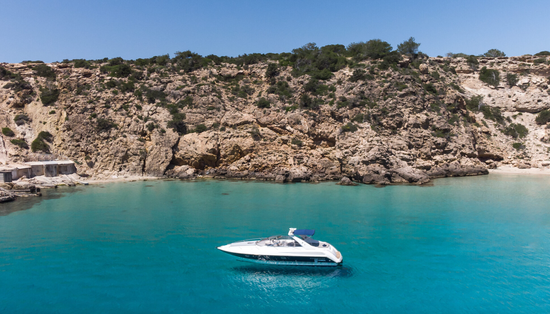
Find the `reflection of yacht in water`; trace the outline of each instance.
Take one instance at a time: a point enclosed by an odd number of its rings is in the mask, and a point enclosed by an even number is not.
[[[274,236],[262,239],[256,239],[241,241],[218,247],[219,250],[249,261],[267,264],[284,265],[317,266],[336,266],[341,264],[343,260],[341,253],[335,248],[327,242],[318,241],[312,238],[315,232],[314,230],[290,228],[288,236]]]

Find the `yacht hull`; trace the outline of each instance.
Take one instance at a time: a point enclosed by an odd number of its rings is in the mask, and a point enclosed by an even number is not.
[[[292,256],[277,256],[263,255],[245,254],[229,252],[225,252],[234,256],[243,261],[257,263],[261,264],[276,265],[299,266],[326,266],[331,267],[338,266],[342,264],[342,262],[338,263],[334,262],[328,258],[322,257],[314,257]]]

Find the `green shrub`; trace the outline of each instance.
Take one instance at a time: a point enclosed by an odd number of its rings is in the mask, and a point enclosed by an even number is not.
[[[41,151],[45,153],[49,153],[50,152],[49,145],[45,142],[51,142],[51,141],[53,137],[49,132],[43,131],[38,134],[38,135],[36,139],[31,143],[31,150],[34,152]]]
[[[463,53],[454,53],[450,52],[446,54],[447,57],[454,58],[459,58],[459,57],[463,58],[467,58],[468,56],[467,54]]]
[[[470,56],[466,57],[467,64],[473,69],[477,69],[479,64],[479,61],[478,61],[476,56],[472,55],[468,55]]]
[[[502,115],[502,114],[499,108],[487,106],[486,105],[481,107],[481,112],[483,113],[484,117],[485,118],[496,122],[500,124],[504,124],[505,123],[505,119]]]
[[[124,60],[124,59],[120,57],[116,57],[116,58],[109,59],[108,61],[108,65],[111,66],[116,66],[122,64],[123,64]]]
[[[512,145],[516,150],[520,150],[525,149],[525,146],[521,143],[513,143]]]
[[[299,105],[301,108],[310,109],[316,109],[319,107],[319,103],[315,100],[310,97],[310,96],[306,94],[302,94],[299,101]]]
[[[89,69],[91,65],[90,62],[84,59],[76,59],[72,60],[74,63],[74,67],[77,68],[84,68]]]
[[[52,110],[48,113],[50,114],[54,114],[57,112],[54,110]]]
[[[104,132],[116,127],[117,125],[112,121],[108,119],[102,118],[98,118],[96,122],[95,130],[98,132]]]
[[[480,71],[479,76],[479,80],[483,81],[489,85],[496,87],[498,86],[500,82],[500,78],[499,71],[494,69],[488,69],[484,66]]]
[[[303,145],[303,142],[297,138],[293,138],[291,142],[291,144],[296,145],[300,147]]]
[[[351,120],[359,123],[363,123],[364,121],[364,114],[360,113],[356,115],[356,116]]]
[[[111,89],[117,87],[118,83],[116,80],[110,80],[105,83],[105,87]]]
[[[186,96],[186,98],[180,101],[179,101],[177,105],[181,108],[186,107],[192,108],[193,106],[193,98],[190,96]]]
[[[304,91],[309,92],[314,95],[322,95],[326,94],[328,90],[328,86],[320,83],[318,79],[312,78],[304,85]]]
[[[266,99],[262,97],[262,99],[261,97],[257,103],[257,107],[260,108],[270,108],[271,106],[269,100]]]
[[[383,56],[383,61],[379,64],[378,68],[382,70],[386,70],[390,67],[394,67],[395,70],[396,68],[396,64],[402,59],[401,54],[400,55],[397,51],[393,51]]]
[[[453,82],[452,81],[449,85],[453,88],[461,93],[464,93],[464,90],[457,84]]]
[[[354,132],[358,130],[358,127],[350,122],[349,122],[341,127],[342,132]]]
[[[544,58],[540,58],[536,59],[532,62],[535,64],[539,64],[546,63],[546,59]]]
[[[396,82],[396,87],[399,91],[403,91],[404,89],[408,88],[408,85],[404,83],[400,82]]]
[[[512,73],[507,73],[506,78],[507,82],[510,87],[516,86],[517,82],[519,81],[517,75]]]
[[[82,95],[82,94],[86,95],[85,91],[91,89],[91,85],[87,84],[83,85],[81,85],[77,87],[76,91],[76,95]]]
[[[455,125],[455,123],[459,121],[459,116],[456,114],[452,114],[448,121],[449,124],[454,125]]]
[[[132,74],[132,69],[129,65],[125,64],[120,64],[112,69],[111,72],[111,76],[118,77],[127,77]]]
[[[282,101],[284,101],[292,97],[292,91],[290,88],[289,84],[285,81],[279,81],[274,85],[272,85],[268,88],[267,93],[272,94],[277,94]]]
[[[166,106],[172,117],[172,121],[174,122],[178,122],[182,121],[186,119],[186,114],[184,113],[179,112],[179,109],[183,108],[184,106],[183,102],[181,101],[176,104],[170,104]],[[171,127],[173,126],[168,126]]]
[[[29,147],[26,141],[22,139],[12,139],[10,142],[15,145],[19,146],[19,147],[24,149],[28,149]]]
[[[449,130],[443,130],[435,129],[433,133],[432,131],[432,136],[433,136],[441,138],[445,138],[449,136],[450,134]]]
[[[415,55],[418,53],[418,49],[420,45],[420,43],[416,43],[414,37],[410,37],[409,39],[398,45],[398,47],[397,51],[402,54],[411,55]]]
[[[279,68],[277,64],[275,63],[269,63],[265,73],[266,77],[271,78],[276,77],[279,73]]]
[[[320,80],[326,80],[330,79],[333,75],[333,73],[328,69],[323,69],[323,70],[311,72],[312,78]]]
[[[100,67],[100,71],[103,73],[109,73],[109,76],[122,78],[127,77],[132,74],[132,69],[130,65],[123,63],[123,59],[121,58],[114,58],[109,61],[109,65],[105,65]]]
[[[355,69],[352,75],[349,79],[349,81],[354,82],[358,82],[356,81],[363,80],[372,79],[373,77],[364,70],[360,69]]]
[[[10,128],[6,127],[4,128],[2,128],[2,134],[4,134],[4,135],[9,137],[13,137],[15,134]]]
[[[31,90],[32,86],[27,82],[19,75],[17,74],[11,81],[11,82],[5,85],[4,86],[5,89],[11,89],[17,92],[24,90]]]
[[[162,91],[153,90],[149,89],[146,89],[145,94],[145,96],[148,102],[152,104],[157,100],[163,101],[166,97],[166,94]]]
[[[40,97],[41,101],[45,106],[49,106],[57,101],[60,94],[60,90],[59,89],[55,89],[41,88],[40,91],[41,92]]]
[[[349,107],[349,102],[347,98],[344,96],[340,96],[337,103],[337,108]]]
[[[18,74],[16,74],[8,70],[1,66],[0,67],[0,80],[7,80],[19,78],[22,77]]]
[[[324,80],[329,79],[333,74],[331,73],[337,71],[346,66],[347,62],[345,55],[345,48],[341,45],[330,45],[318,48],[315,43],[309,43],[301,47],[293,50],[291,55],[288,58],[289,65],[293,65],[292,76],[300,76],[304,74],[308,74],[315,79]]]
[[[200,124],[195,127],[194,132],[199,133],[201,133],[207,131],[208,129],[204,124]]]
[[[535,54],[535,56],[550,56],[550,51],[542,51],[540,52]]]
[[[37,139],[44,140],[49,142],[53,139],[53,135],[50,133],[46,131],[43,131],[38,134]]]
[[[183,119],[179,119],[173,118],[172,120],[168,121],[167,126],[169,128],[171,128],[179,134],[181,135],[187,133],[187,127],[185,123],[184,124]]]
[[[512,123],[507,127],[503,130],[503,134],[510,136],[516,139],[517,138],[523,138],[527,136],[528,132],[528,129],[524,126],[525,125]]]
[[[239,86],[241,85],[238,85],[234,86],[232,90],[231,89],[232,94],[238,97],[242,98],[246,98],[250,95],[251,95],[255,92],[254,88],[251,87],[247,85]]]
[[[429,93],[435,95],[437,95],[437,90],[433,85],[432,83],[427,83],[429,84],[424,84],[424,89]]]
[[[393,50],[390,44],[386,42],[379,39],[374,39],[364,43],[365,42],[354,43],[350,44],[347,49],[348,53],[353,59],[357,61],[361,61],[367,59],[381,59]]]
[[[50,67],[45,64],[39,64],[32,69],[35,70],[35,74],[38,76],[45,77],[49,79],[54,80],[56,79],[56,74],[54,70]]]
[[[539,125],[544,125],[550,122],[550,110],[546,109],[544,110],[542,110],[537,116],[535,120],[535,122]]]
[[[175,57],[171,61],[175,66],[177,70],[181,70],[188,73],[203,67],[202,61],[203,57],[200,55],[192,52],[188,50],[183,52],[176,52]]]
[[[119,87],[119,90],[123,93],[133,92],[135,89],[135,87],[134,82],[129,80],[130,81],[124,82],[122,82]]]
[[[497,49],[490,49],[484,54],[482,55],[485,57],[489,57],[493,58],[498,57],[505,57],[506,55],[505,53]]]
[[[31,120],[30,119],[26,114],[19,114],[15,116],[14,121],[18,126],[22,125]]]
[[[474,96],[469,99],[466,99],[466,108],[471,111],[478,112],[483,104],[482,105],[483,96],[479,95],[478,96]]]

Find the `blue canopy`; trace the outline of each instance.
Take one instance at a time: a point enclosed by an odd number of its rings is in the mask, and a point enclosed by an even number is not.
[[[300,235],[313,236],[315,234],[315,230],[307,229],[297,229],[292,233],[295,235]]]

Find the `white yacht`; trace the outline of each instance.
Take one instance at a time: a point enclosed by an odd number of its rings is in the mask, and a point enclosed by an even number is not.
[[[218,247],[218,249],[222,251],[238,257],[245,260],[264,264],[285,265],[314,266],[336,266],[341,264],[343,260],[341,253],[329,243],[316,240],[310,237],[314,235],[316,230],[290,228],[288,236],[272,236],[267,238],[246,240],[233,243]]]

